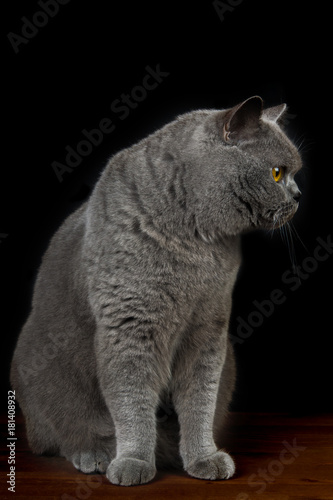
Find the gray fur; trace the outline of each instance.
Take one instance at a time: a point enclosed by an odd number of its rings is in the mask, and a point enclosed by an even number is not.
[[[151,481],[158,467],[183,466],[191,476],[206,479],[227,479],[233,475],[235,468],[232,458],[218,447],[223,443],[223,423],[234,388],[235,366],[232,347],[228,339],[228,325],[232,302],[232,292],[240,263],[240,233],[257,228],[274,228],[286,222],[296,212],[298,189],[292,177],[302,165],[297,150],[277,124],[285,105],[263,111],[260,97],[254,97],[228,110],[197,111],[185,114],[132,147],[117,154],[108,163],[89,200],[66,220],[54,236],[43,258],[35,286],[31,313],[19,336],[11,367],[11,382],[25,417],[29,443],[34,453],[55,453],[64,456],[83,472],[103,471],[114,484],[133,485]],[[284,165],[287,174],[282,182],[275,182],[270,169]]]

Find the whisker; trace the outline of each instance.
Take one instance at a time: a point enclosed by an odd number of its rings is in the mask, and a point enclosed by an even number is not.
[[[306,140],[306,137],[305,136],[301,138],[300,139],[297,144],[296,146],[299,152],[303,151],[303,149],[302,149],[304,144]]]
[[[299,153],[305,153],[309,151],[309,149],[316,143],[313,141],[309,141],[307,136],[306,134],[302,134],[301,136],[293,138],[293,143],[297,149]]]
[[[302,240],[297,231],[291,220],[290,222],[290,228],[291,230],[294,234],[298,240],[302,245],[305,250],[306,250],[309,255],[310,253],[308,249]]]
[[[273,228],[271,229],[272,235],[272,237],[277,228],[276,226],[280,227],[279,226],[279,215],[278,215],[275,213],[273,217]]]
[[[288,250],[288,254],[291,262],[292,268],[293,273],[299,277],[299,273],[297,263],[296,253],[294,244],[292,231],[290,227],[289,222],[287,222],[279,228],[280,230],[281,239],[287,247]]]
[[[293,236],[290,224],[287,221],[286,227],[288,231],[289,232],[285,234],[288,234],[290,239],[290,245],[288,240],[288,247],[290,258],[291,258],[292,266],[294,274],[298,274],[297,260],[295,248],[293,238]]]

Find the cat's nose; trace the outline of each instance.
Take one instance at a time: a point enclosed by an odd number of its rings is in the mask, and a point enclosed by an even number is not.
[[[298,189],[293,195],[293,199],[297,202],[299,202],[300,199],[302,194],[300,190]]]

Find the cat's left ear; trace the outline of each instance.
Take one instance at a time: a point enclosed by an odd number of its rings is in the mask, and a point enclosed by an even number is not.
[[[224,112],[220,119],[222,119],[223,127],[222,133],[224,141],[227,142],[234,143],[251,138],[259,129],[259,121],[262,113],[263,103],[262,99],[258,96],[253,96],[234,107]]]
[[[264,110],[263,109],[262,117],[274,122],[278,123],[279,121],[283,116],[287,108],[287,106],[284,102],[283,104],[268,108]]]

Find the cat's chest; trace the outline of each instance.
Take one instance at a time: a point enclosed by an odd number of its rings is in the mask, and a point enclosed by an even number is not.
[[[221,251],[213,252],[209,255],[201,255],[201,259],[193,259],[193,263],[179,263],[171,267],[172,270],[164,283],[160,282],[163,291],[168,300],[161,304],[159,309],[164,317],[164,323],[168,322],[168,332],[175,342],[174,346],[175,350],[181,345],[191,343],[195,340],[196,345],[201,345],[205,337],[201,330],[209,324],[212,332],[217,325],[217,331],[222,332],[221,328],[228,323],[232,305],[232,293],[240,263],[240,257],[236,248],[231,254]],[[173,298],[169,301],[169,297]]]
[[[229,302],[235,282],[240,264],[241,259],[238,245],[234,245],[230,248],[221,248],[217,247],[198,254],[193,260],[186,263],[180,262],[172,266],[170,275],[173,291],[177,297],[179,303],[186,303],[193,306],[195,304],[206,304],[206,306]]]

